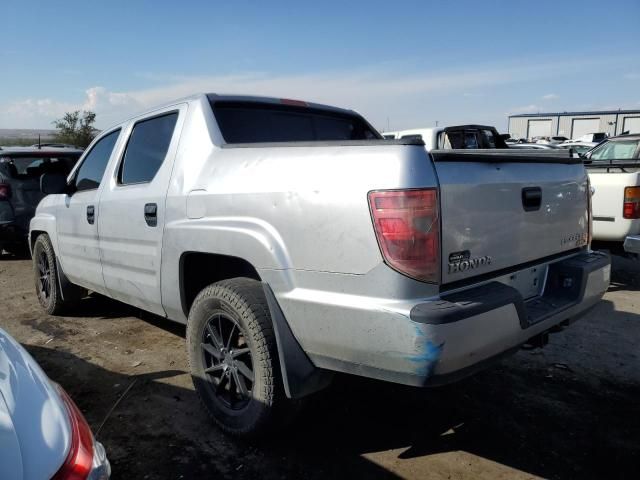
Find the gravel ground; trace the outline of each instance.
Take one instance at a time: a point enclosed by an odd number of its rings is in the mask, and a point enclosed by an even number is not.
[[[312,398],[304,412],[288,431],[262,445],[250,445],[227,438],[211,423],[196,399],[188,372],[184,343],[184,327],[96,295],[83,300],[75,316],[50,317],[42,313],[34,294],[30,261],[4,255],[0,259],[0,325],[28,349],[47,373],[73,396],[109,454],[115,479],[264,478],[435,478],[439,479],[564,478],[638,478],[640,467],[640,262],[615,258],[614,281],[603,301],[582,320],[552,337],[549,345],[542,350],[524,351],[477,375],[452,386],[426,390],[408,388],[350,377],[338,377],[331,388]]]

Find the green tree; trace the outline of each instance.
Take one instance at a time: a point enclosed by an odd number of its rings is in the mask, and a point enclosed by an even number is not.
[[[75,111],[73,112],[67,112],[62,119],[53,121],[54,126],[58,130],[54,137],[56,142],[69,144],[84,148],[88,146],[98,132],[93,126],[95,121],[96,113],[89,111]]]

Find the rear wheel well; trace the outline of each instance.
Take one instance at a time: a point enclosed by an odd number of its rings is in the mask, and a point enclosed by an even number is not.
[[[260,281],[260,277],[253,265],[242,258],[225,255],[197,252],[184,252],[180,260],[180,293],[183,312],[188,317],[190,308],[198,293],[211,284],[223,280],[240,277],[251,278]]]

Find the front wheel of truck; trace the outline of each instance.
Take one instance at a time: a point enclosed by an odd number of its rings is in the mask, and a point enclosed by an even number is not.
[[[198,294],[190,309],[187,327],[187,347],[192,378],[197,392],[206,409],[215,422],[226,432],[239,437],[258,438],[282,425],[287,417],[291,417],[295,409],[295,404],[285,396],[280,370],[276,342],[269,310],[262,286],[258,281],[246,278],[236,278],[215,283],[207,287]]]
[[[68,304],[63,298],[59,286],[58,276],[55,253],[49,237],[45,234],[41,234],[37,238],[34,244],[33,251],[33,265],[36,293],[40,304],[45,311],[50,315],[58,315],[62,313],[64,309]]]

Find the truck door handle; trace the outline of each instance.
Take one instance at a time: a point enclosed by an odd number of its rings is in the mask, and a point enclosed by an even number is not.
[[[88,205],[86,210],[86,214],[88,223],[93,225],[95,221],[95,209],[94,205]]]
[[[144,207],[144,215],[147,225],[153,227],[157,226],[157,203],[147,203]]]
[[[540,187],[528,187],[522,189],[522,201],[523,207],[525,211],[536,211],[540,209],[541,203],[542,193]]]

